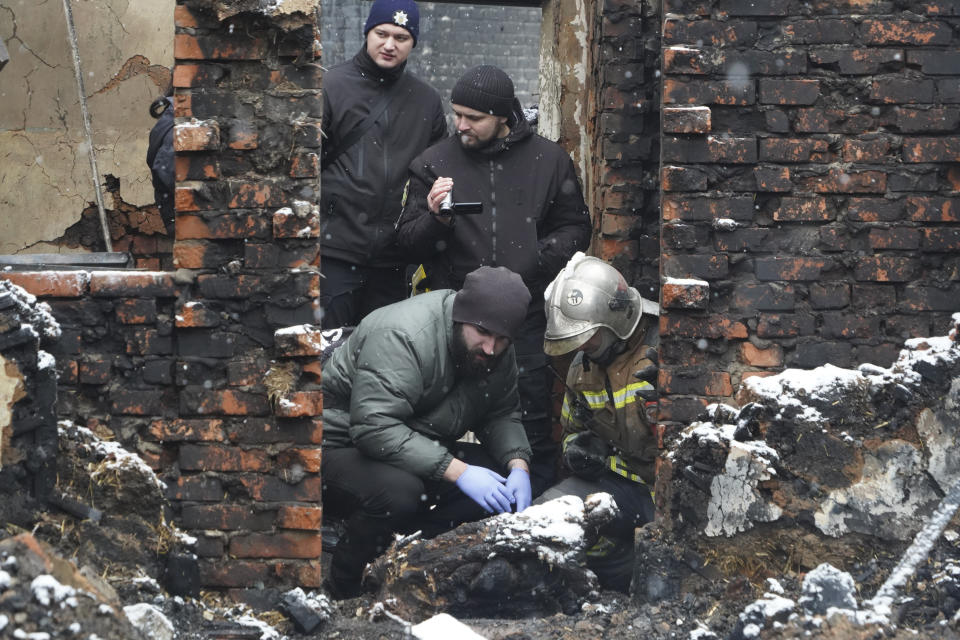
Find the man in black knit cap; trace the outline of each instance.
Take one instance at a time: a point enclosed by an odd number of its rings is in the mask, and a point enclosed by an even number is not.
[[[405,70],[406,62],[419,37],[419,10],[414,0],[375,0],[364,27],[365,44],[352,59],[329,70],[324,76],[323,149],[321,164],[321,269],[324,276],[321,295],[324,328],[356,325],[362,317],[374,309],[401,299],[406,295],[405,260],[396,247],[394,225],[400,213],[406,168],[412,158],[446,135],[446,123],[441,100],[434,89]]]
[[[532,498],[528,464],[530,450],[520,418],[516,363],[512,341],[524,320],[531,297],[520,276],[504,268],[483,267],[468,274],[460,291],[433,291],[371,312],[325,364],[323,379],[323,512],[345,518],[345,533],[334,549],[327,586],[336,598],[358,595],[364,566],[388,546],[395,532],[419,530],[432,537],[461,523],[495,513],[525,510]],[[479,444],[459,441],[468,430],[476,434]]]
[[[450,93],[457,133],[423,152],[411,162],[404,211],[398,223],[398,243],[409,259],[424,263],[428,288],[459,288],[466,274],[482,265],[504,266],[521,275],[532,296],[523,325],[514,341],[519,369],[519,389],[524,426],[533,451],[531,471],[535,496],[552,483],[558,448],[552,437],[549,369],[542,347],[546,322],[542,292],[577,250],[587,249],[591,228],[589,215],[571,157],[558,145],[534,133],[524,117],[511,80],[500,68],[485,64],[466,71]],[[440,205],[450,193],[454,203],[482,202],[480,214],[450,214]]]

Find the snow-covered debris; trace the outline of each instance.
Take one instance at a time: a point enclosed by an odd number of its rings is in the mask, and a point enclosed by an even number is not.
[[[468,626],[446,613],[441,613],[411,627],[412,636],[420,640],[449,640],[455,638],[459,640],[483,640],[483,636],[479,635]]]
[[[123,610],[130,622],[148,638],[152,640],[172,640],[174,636],[174,626],[166,616],[156,607],[147,603],[140,603],[132,605],[125,606]]]
[[[855,593],[855,582],[849,573],[841,571],[828,563],[823,563],[807,574],[803,581],[801,589],[802,595],[798,603],[810,614],[825,614],[830,608],[854,610],[858,608]]]
[[[71,605],[75,601],[70,599],[75,598],[77,591],[72,586],[62,584],[50,574],[44,574],[36,577],[31,583],[31,590],[35,598],[41,605],[48,606],[58,604],[62,607]]]
[[[31,331],[45,341],[54,341],[59,339],[62,334],[61,327],[54,317],[50,306],[45,302],[37,302],[36,297],[17,285],[5,280],[0,280],[0,293],[5,291],[9,293],[13,300],[21,319],[21,328]],[[52,272],[46,277],[55,279],[59,276]],[[89,274],[85,274],[89,280]]]
[[[326,595],[306,594],[302,589],[298,587],[283,594],[281,601],[282,605],[300,633],[310,634],[321,625],[332,617],[335,608]]]

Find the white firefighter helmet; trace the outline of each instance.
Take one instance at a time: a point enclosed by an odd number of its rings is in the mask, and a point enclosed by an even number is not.
[[[543,351],[550,355],[562,355],[570,352],[584,344],[602,327],[607,327],[620,339],[624,340],[630,337],[644,312],[659,315],[659,308],[656,303],[643,299],[635,288],[628,285],[623,276],[613,267],[599,259],[577,252],[545,291],[545,309],[547,321]]]

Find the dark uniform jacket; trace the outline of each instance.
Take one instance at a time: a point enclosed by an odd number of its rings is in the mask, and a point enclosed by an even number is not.
[[[344,343],[335,350],[325,366],[322,385],[324,396],[323,447],[357,447],[365,456],[386,462],[426,479],[439,480],[454,457],[449,450],[470,429],[491,455],[503,465],[515,458],[530,460],[530,448],[520,420],[516,364],[512,345],[487,379],[461,381],[456,376],[450,348],[453,329],[452,310],[455,291],[438,290],[378,309],[367,316]]]
[[[607,461],[610,471],[636,481],[642,481],[652,486],[656,459],[659,452],[658,442],[645,411],[644,400],[638,393],[641,389],[652,388],[651,383],[639,380],[632,374],[654,363],[647,356],[647,350],[658,345],[657,317],[645,314],[627,342],[627,348],[604,367],[591,361],[586,367],[584,354],[579,352],[569,367],[567,378],[568,391],[565,395],[561,415],[564,449],[571,436],[588,429],[605,441],[613,450]],[[589,426],[579,419],[576,411],[572,410],[571,389],[585,400],[591,411]]]
[[[434,288],[445,286],[459,289],[466,274],[482,265],[504,266],[521,275],[533,297],[533,304],[542,307],[542,292],[575,252],[587,248],[591,229],[589,215],[571,158],[562,147],[534,133],[519,111],[519,103],[515,102],[515,112],[511,118],[511,130],[507,137],[482,150],[465,150],[454,135],[426,150],[410,164],[408,191],[402,217],[398,225],[398,242],[412,260],[424,263]],[[483,202],[483,212],[478,215],[457,215],[451,228],[435,219],[429,212],[426,199],[436,177],[453,177],[454,202]]]
[[[146,161],[151,171],[155,195],[155,200],[168,233],[172,235],[175,215],[174,196],[175,187],[174,172],[173,130],[174,126],[174,110],[171,98],[167,97],[164,110],[150,132]]]
[[[376,65],[364,48],[351,60],[332,68],[324,75],[323,146],[325,156],[334,152],[350,131],[359,126],[374,109],[384,93],[392,91],[392,97],[386,109],[360,140],[341,153],[321,173],[322,256],[368,266],[389,266],[407,263],[396,249],[394,226],[400,213],[407,166],[412,158],[446,135],[446,123],[440,97],[432,87],[402,69],[385,72]]]

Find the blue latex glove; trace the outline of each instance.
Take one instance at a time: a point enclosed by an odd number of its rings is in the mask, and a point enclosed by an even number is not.
[[[516,512],[520,512],[530,506],[532,499],[532,492],[529,473],[525,470],[516,466],[511,471],[506,481],[506,488],[512,496],[512,501],[516,503]]]
[[[498,513],[509,512],[512,496],[505,485],[506,479],[499,474],[485,467],[469,465],[456,481],[457,487],[465,494],[490,513]]]

